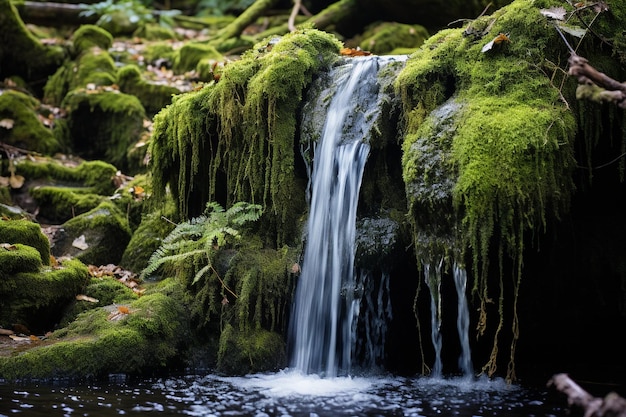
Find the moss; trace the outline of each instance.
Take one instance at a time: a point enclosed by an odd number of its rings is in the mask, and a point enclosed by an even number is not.
[[[214,47],[203,43],[197,43],[191,42],[189,43],[185,43],[177,52],[174,59],[173,66],[174,71],[178,73],[183,73],[188,71],[195,70],[199,62],[206,59],[216,62],[221,61],[225,58]]]
[[[74,300],[65,310],[62,318],[59,322],[59,329],[67,326],[75,320],[78,315],[86,311],[113,304],[127,304],[138,298],[137,294],[127,286],[113,277],[109,276],[91,277],[82,294],[99,301],[93,302],[83,300]]]
[[[160,84],[153,84],[142,78],[141,73],[138,66],[132,65],[128,65],[121,68],[118,72],[117,85],[118,83],[121,92],[136,96],[140,101],[148,113],[154,114],[172,102],[172,96],[181,92],[177,87]]]
[[[62,48],[44,46],[26,27],[15,7],[10,0],[0,0],[0,25],[3,29],[0,34],[0,61],[2,65],[0,69],[0,80],[8,77],[18,75],[40,88],[39,83],[53,73],[63,60],[65,53]]]
[[[247,331],[264,328],[268,330],[281,332],[286,330],[287,319],[291,303],[291,296],[294,286],[294,275],[290,270],[297,260],[297,252],[284,247],[281,251],[252,249],[248,250],[242,250],[229,261],[229,268],[224,278],[225,282],[236,291],[239,297],[235,300],[236,316],[232,323],[237,323],[240,331]],[[228,294],[224,296],[231,298]]]
[[[114,178],[117,171],[116,167],[108,163],[101,161],[80,161],[76,164],[52,159],[47,159],[32,161],[27,159],[21,160],[16,162],[16,172],[28,179],[38,179],[54,181],[70,186],[80,186],[88,187],[89,192],[101,195],[111,195],[115,190]]]
[[[296,132],[296,114],[304,91],[316,71],[336,60],[341,43],[330,34],[310,29],[304,29],[277,39],[263,41],[236,61],[225,66],[219,82],[210,84],[199,91],[179,96],[155,117],[154,135],[151,143],[152,169],[155,196],[162,198],[168,185],[183,217],[192,217],[201,214],[207,201],[216,200],[228,205],[238,201],[247,201],[263,205],[267,214],[265,224],[272,228],[279,245],[294,238],[300,232],[296,230],[298,216],[304,209],[304,185],[296,180],[294,173],[294,143]]]
[[[162,211],[151,212],[143,217],[139,226],[134,232],[125,250],[121,260],[120,265],[132,271],[138,272],[143,270],[148,264],[149,258],[159,247],[163,239],[173,230],[175,226],[170,219],[173,218],[173,204],[170,202],[166,208]]]
[[[139,37],[150,41],[161,40],[174,40],[178,39],[178,37],[174,30],[155,23],[148,23],[141,26],[133,33],[133,37]]]
[[[11,380],[30,378],[80,378],[101,377],[111,373],[123,373],[131,375],[145,374],[156,371],[171,370],[171,366],[189,336],[186,327],[185,311],[180,299],[173,293],[166,294],[158,292],[145,295],[141,298],[127,304],[130,314],[120,314],[117,309],[99,308],[82,313],[71,324],[55,332],[46,340],[24,352],[16,353],[9,357],[0,357],[0,378]]]
[[[137,97],[115,91],[102,91],[94,93],[87,90],[78,89],[71,92],[64,98],[63,105],[69,109],[68,128],[73,139],[73,149],[85,159],[95,159],[105,161],[127,172],[138,169],[138,167],[130,167],[127,158],[127,154],[130,148],[140,140],[143,129],[143,122],[146,116],[144,108]]]
[[[72,255],[87,264],[102,265],[113,263],[118,263],[130,239],[131,232],[125,215],[111,201],[104,201],[94,209],[71,219],[63,224],[63,228],[67,234],[67,240],[63,246],[55,249],[61,253]],[[83,234],[88,247],[85,251],[71,246],[72,241]]]
[[[86,266],[77,260],[66,260],[53,268],[27,272],[18,272],[2,279],[3,295],[0,299],[1,322],[4,326],[14,323],[24,324],[33,332],[44,332],[50,329],[60,320],[65,306],[70,304],[77,294],[81,292],[88,280],[88,271]],[[4,288],[11,289],[5,292]]]
[[[481,307],[477,333],[484,334],[487,324],[486,305],[494,289],[488,287],[489,255],[492,249],[500,256],[500,266],[504,256],[511,257],[515,266],[514,279],[519,286],[524,236],[545,230],[547,220],[555,219],[568,210],[573,186],[572,175],[574,164],[572,144],[576,133],[576,120],[561,99],[561,91],[552,84],[551,73],[540,65],[548,60],[556,62],[568,53],[552,24],[542,16],[533,1],[518,0],[492,14],[471,22],[465,28],[443,31],[430,38],[408,61],[396,84],[405,105],[407,128],[404,144],[403,170],[415,231],[417,253],[432,253],[431,241],[422,239],[418,231],[425,218],[440,219],[443,229],[452,233],[452,239],[461,239],[456,244],[471,254],[474,276],[473,294],[479,298]],[[498,334],[502,326],[502,301],[500,297],[498,327],[495,337],[493,355],[483,369],[491,375],[495,370]],[[453,179],[440,196],[432,187],[438,177],[451,175]],[[442,126],[442,105],[453,101],[456,107],[447,117],[453,128]],[[483,47],[499,33],[507,33],[510,40],[485,51]],[[449,260],[464,265],[464,254],[453,253]],[[514,367],[510,361],[507,377],[514,379]],[[436,211],[444,208],[449,217],[443,218]],[[514,332],[511,359],[518,335]],[[511,327],[517,332],[518,323],[514,322]],[[425,216],[417,212],[432,213]],[[491,28],[483,35],[484,28]]]
[[[275,371],[284,367],[286,363],[285,343],[279,334],[260,329],[242,332],[228,324],[221,335],[218,357],[217,371],[231,375],[241,375],[252,373]]]
[[[43,265],[50,265],[50,244],[47,237],[43,233],[39,224],[28,220],[2,220],[0,223],[0,243],[19,244],[27,245],[33,247],[40,255],[39,262]],[[2,267],[2,271],[9,272]],[[30,268],[26,270],[33,271]]]
[[[61,150],[61,146],[55,137],[52,129],[42,123],[42,120],[50,121],[42,116],[42,108],[39,101],[33,97],[21,92],[14,90],[4,90],[0,95],[0,120],[5,119],[9,119],[13,121],[13,126],[9,129],[0,127],[0,141],[21,148],[41,153],[48,154]]]
[[[99,26],[87,24],[85,25],[81,25],[73,34],[72,41],[76,55],[79,55],[94,47],[105,51],[112,47],[113,40],[113,36],[107,31]]]
[[[146,45],[143,54],[145,61],[150,63],[154,62],[158,60],[162,60],[166,62],[173,63],[175,57],[177,53],[170,42],[154,42]]]
[[[4,239],[0,239],[3,241],[3,245],[0,249],[0,264],[1,268],[0,277],[2,281],[0,284],[1,293],[8,295],[14,288],[15,284],[7,279],[13,275],[20,272],[37,272],[42,268],[41,255],[35,248],[20,243],[10,244],[8,247]]]
[[[399,48],[409,48],[416,49],[423,44],[425,40],[430,36],[428,32],[422,25],[411,25],[392,22],[385,22],[372,25],[361,35],[362,39],[359,44],[360,48],[378,55],[394,53]]]

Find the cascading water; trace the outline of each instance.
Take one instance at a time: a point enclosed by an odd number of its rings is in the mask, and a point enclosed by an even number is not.
[[[457,328],[461,345],[461,353],[459,357],[459,368],[463,375],[467,377],[473,375],[473,368],[469,340],[469,311],[466,294],[467,280],[467,271],[455,263],[453,274],[458,299]]]
[[[441,311],[441,293],[442,267],[443,259],[438,264],[432,267],[430,263],[423,263],[424,275],[426,283],[430,291],[431,301],[431,338],[435,352],[435,359],[431,374],[432,377],[437,378],[442,377],[442,371],[443,367],[441,357],[442,343],[441,326],[442,322]]]
[[[332,69],[328,83],[332,99],[327,107],[323,132],[313,151],[313,169],[309,176],[311,189],[310,208],[302,272],[298,284],[290,326],[291,344],[291,368],[306,374],[315,373],[329,377],[350,373],[353,342],[353,315],[358,314],[360,298],[356,292],[354,267],[356,222],[356,210],[363,171],[370,149],[368,141],[369,133],[379,111],[379,88],[377,75],[380,67],[398,58],[372,56],[347,59],[343,64]],[[318,97],[323,107],[329,96]],[[310,134],[319,137],[319,131]]]

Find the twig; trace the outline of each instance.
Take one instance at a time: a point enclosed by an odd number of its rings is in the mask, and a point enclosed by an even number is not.
[[[296,30],[295,23],[295,19],[301,7],[301,0],[294,0],[294,5],[290,14],[288,21],[288,27],[290,32],[295,32]]]

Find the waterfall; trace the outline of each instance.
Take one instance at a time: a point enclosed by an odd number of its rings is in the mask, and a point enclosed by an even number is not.
[[[380,91],[377,74],[380,68],[395,58],[371,56],[347,59],[331,70],[322,89],[304,112],[312,121],[308,130],[304,122],[302,135],[320,139],[307,142],[309,148],[313,142],[313,171],[309,173],[310,207],[302,272],[297,286],[290,324],[290,367],[305,374],[314,373],[329,377],[350,373],[354,317],[359,311],[360,296],[355,280],[354,265],[357,203],[364,167],[370,151],[368,137],[379,112]],[[321,137],[318,130],[322,119],[324,128]],[[319,107],[327,108],[323,116],[319,115]]]
[[[442,301],[441,292],[442,270],[443,259],[432,269],[430,263],[423,263],[425,281],[430,291],[431,301],[431,338],[435,353],[435,359],[431,374],[432,377],[441,378],[443,366],[441,357],[442,343],[441,327],[442,321],[441,313]]]
[[[471,354],[469,342],[469,311],[466,294],[467,278],[467,272],[462,268],[455,264],[453,274],[458,300],[457,323],[457,328],[461,345],[461,353],[459,357],[459,368],[463,376],[469,377],[473,375],[473,367],[471,359]]]

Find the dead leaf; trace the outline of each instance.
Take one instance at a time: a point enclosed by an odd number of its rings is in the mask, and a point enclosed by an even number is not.
[[[485,44],[481,50],[484,53],[492,49],[495,45],[499,45],[503,43],[510,42],[508,35],[503,33],[499,33],[495,38],[486,44]]]
[[[6,329],[0,328],[0,335],[2,335],[9,336],[14,334],[14,331],[10,330],[11,329]]]
[[[76,248],[81,250],[85,250],[89,248],[89,246],[86,242],[85,236],[81,235],[72,242],[72,246]]]
[[[22,341],[31,341],[30,337],[27,337],[19,336],[12,334],[14,335],[9,335],[9,336],[12,340],[21,342]]]
[[[14,121],[15,120],[6,118],[1,120],[0,121],[0,127],[4,128],[8,130],[12,129],[14,125]]]
[[[9,177],[4,177],[0,176],[0,186],[5,186],[3,187],[9,186],[10,180],[9,182]]]
[[[22,176],[11,173],[9,180],[10,187],[14,189],[18,189],[22,187],[26,179]]]
[[[578,38],[582,38],[586,33],[587,29],[577,26],[573,26],[562,24],[558,24],[558,26],[562,31],[567,33]]]
[[[350,57],[359,56],[367,56],[371,55],[371,52],[361,50],[360,48],[341,48],[340,51],[340,55],[345,56],[352,56]]]
[[[8,251],[18,250],[17,249],[17,248],[14,244],[6,243],[0,243],[0,248],[2,248]]]
[[[565,17],[567,13],[564,7],[552,7],[548,9],[541,9],[540,12],[543,15],[549,18],[557,20],[565,20]]]
[[[76,295],[76,300],[83,301],[85,301],[93,303],[97,303],[100,301],[97,299],[83,294],[80,294]]]
[[[128,307],[124,306],[118,306],[117,308],[120,313],[123,314],[129,314],[131,313]]]

